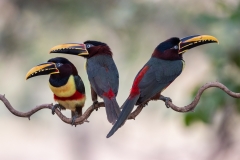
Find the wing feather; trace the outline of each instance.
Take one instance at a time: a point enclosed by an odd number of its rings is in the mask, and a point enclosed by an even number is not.
[[[99,96],[106,92],[108,92],[110,88],[112,89],[116,96],[118,92],[119,80],[119,76],[117,68],[112,58],[113,57],[101,55],[99,56],[95,56],[88,60],[87,63],[87,69],[88,77],[92,87],[96,91]]]
[[[172,61],[162,60],[154,58],[152,58],[145,64],[150,67],[149,68],[139,84],[140,93],[140,97],[139,98],[138,103],[142,103],[146,101],[164,89],[178,77],[181,73],[183,68],[183,64],[181,60]]]

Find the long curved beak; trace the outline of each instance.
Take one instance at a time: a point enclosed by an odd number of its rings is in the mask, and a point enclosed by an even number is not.
[[[41,75],[55,74],[59,73],[59,70],[57,68],[55,63],[51,62],[46,62],[48,63],[43,63],[36,66],[29,70],[27,74],[26,75],[26,80],[33,77]]]
[[[193,35],[191,36],[185,37],[180,40],[179,47],[179,54],[185,53],[186,51],[190,49],[204,44],[213,43],[219,43],[218,39],[210,35]]]
[[[53,47],[53,48],[50,49],[50,53],[58,53],[69,54],[81,56],[85,56],[89,55],[89,54],[86,48],[85,44],[73,43],[64,43],[66,44],[61,44]]]

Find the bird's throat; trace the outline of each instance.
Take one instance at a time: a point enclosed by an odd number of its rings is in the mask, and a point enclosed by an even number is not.
[[[70,76],[69,77],[67,83],[61,86],[57,87],[53,86],[50,82],[49,85],[49,86],[53,93],[58,97],[70,97],[75,94],[76,90],[75,82],[74,80],[74,76],[72,75]]]

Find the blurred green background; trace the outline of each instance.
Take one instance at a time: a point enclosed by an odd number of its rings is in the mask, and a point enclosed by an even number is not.
[[[85,83],[87,98],[85,109],[91,105],[89,84],[84,67],[85,59],[78,57],[58,54],[48,55],[49,49],[55,45],[68,42],[82,42],[86,40],[97,40],[105,42],[110,46],[114,54],[114,60],[118,67],[120,76],[120,84],[119,93],[117,98],[120,106],[128,96],[134,78],[137,73],[150,57],[155,47],[161,42],[173,36],[183,37],[195,34],[208,34],[219,38],[220,44],[209,44],[191,50],[185,53],[184,58],[186,66],[182,74],[164,91],[163,95],[171,97],[174,103],[180,107],[190,103],[199,87],[209,81],[220,81],[233,91],[240,92],[240,47],[239,42],[240,38],[240,0],[210,0],[192,1],[186,0],[176,1],[150,0],[112,1],[108,0],[94,1],[43,0],[39,1],[7,0],[0,0],[0,73],[1,77],[0,94],[4,94],[18,111],[27,111],[40,104],[47,103],[54,103],[52,94],[48,86],[48,76],[37,77],[26,81],[24,76],[30,68],[55,56],[62,56],[68,58],[77,66],[80,75]],[[112,125],[107,122],[104,108],[92,113],[88,123],[75,127],[63,123],[56,115],[52,116],[50,110],[43,110],[38,112],[31,117],[31,121],[13,116],[0,101],[0,123],[1,130],[0,143],[0,159],[12,160],[31,159],[56,159],[60,160],[73,159],[99,159],[110,160],[135,159],[139,160],[152,159],[162,159],[173,160],[177,159],[192,160],[240,160],[240,128],[239,121],[240,101],[229,96],[219,89],[214,88],[206,90],[194,113],[182,114],[166,108],[163,102],[151,102],[134,121],[129,121],[110,139],[105,138]],[[63,111],[64,115],[70,116],[70,111]]]

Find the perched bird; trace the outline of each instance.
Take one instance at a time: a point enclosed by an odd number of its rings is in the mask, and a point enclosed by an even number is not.
[[[86,68],[91,87],[92,99],[94,105],[98,103],[97,99],[97,95],[102,98],[103,98],[105,105],[107,116],[108,121],[113,124],[115,123],[117,119],[120,112],[119,106],[116,100],[117,95],[119,86],[119,76],[117,68],[112,57],[112,53],[109,47],[106,43],[95,41],[86,41],[82,44],[74,43],[70,43],[58,45],[54,47],[50,50],[50,53],[60,53],[71,54],[81,56],[86,58],[87,60],[86,64]]]
[[[37,76],[42,75],[46,75],[50,74],[49,82],[49,86],[52,91],[54,94],[54,100],[58,102],[60,104],[54,106],[52,111],[53,115],[56,108],[56,107],[60,107],[60,109],[67,109],[71,110],[72,114],[72,125],[74,125],[75,121],[76,118],[82,115],[82,109],[84,106],[85,100],[86,98],[85,93],[85,89],[84,84],[80,77],[76,68],[68,59],[61,57],[57,57],[49,60],[45,63],[40,64],[34,67],[27,73],[26,78],[27,79]]]
[[[151,100],[161,100],[165,101],[166,106],[168,101],[171,101],[171,99],[167,97],[161,95],[162,91],[168,87],[181,73],[184,67],[185,63],[182,57],[183,53],[190,49],[200,45],[209,43],[218,42],[218,41],[215,37],[207,35],[195,35],[180,39],[176,37],[171,38],[159,44],[155,49],[151,57],[147,63],[143,67],[139,72],[135,78],[129,96],[121,108],[123,108],[121,112],[117,121],[108,134],[107,137],[108,138],[111,136],[124,124],[134,107],[134,105],[145,105]]]

